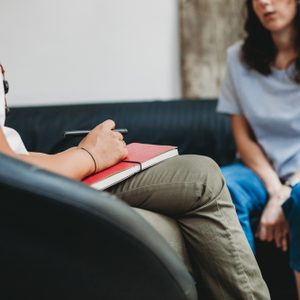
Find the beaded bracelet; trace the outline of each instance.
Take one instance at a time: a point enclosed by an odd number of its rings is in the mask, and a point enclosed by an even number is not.
[[[93,174],[95,174],[97,170],[97,165],[96,161],[94,157],[91,153],[91,152],[86,149],[87,148],[82,147],[78,148],[81,149],[85,151],[89,154],[92,159],[94,163],[94,170]]]

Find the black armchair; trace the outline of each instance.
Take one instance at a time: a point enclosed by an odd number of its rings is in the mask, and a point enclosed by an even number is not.
[[[126,204],[110,194],[94,190],[80,183],[46,171],[4,155],[0,153],[0,189],[1,193],[0,210],[0,299],[73,299],[107,299],[192,300],[197,298],[194,280],[174,251],[168,244],[148,223]]]

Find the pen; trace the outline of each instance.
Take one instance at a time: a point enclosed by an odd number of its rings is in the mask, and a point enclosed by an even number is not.
[[[87,135],[90,131],[91,130],[74,130],[72,131],[65,131],[64,134],[65,137],[78,136],[83,136]],[[115,128],[117,129],[113,129],[113,131],[121,133],[122,135],[126,135],[128,132],[129,131],[125,128]]]

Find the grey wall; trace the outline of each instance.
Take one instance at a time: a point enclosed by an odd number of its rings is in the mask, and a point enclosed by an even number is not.
[[[180,0],[181,8],[181,37],[182,69],[182,96],[185,98],[214,98],[218,97],[225,73],[226,65],[227,48],[232,44],[243,37],[244,31],[244,16],[245,0],[194,0],[190,1],[184,0]]]
[[[177,0],[30,0],[23,1],[17,0],[1,1],[0,19],[0,60],[6,69],[6,74],[11,86],[8,101],[12,106],[102,101],[106,102],[116,100],[121,101],[147,99],[167,99],[180,97],[179,42],[178,5]]]

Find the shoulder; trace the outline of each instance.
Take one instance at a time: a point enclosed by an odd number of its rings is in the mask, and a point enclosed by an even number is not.
[[[227,66],[231,71],[232,72],[237,73],[240,75],[239,76],[243,74],[244,75],[249,72],[249,68],[247,66],[243,61],[242,56],[242,49],[244,42],[243,40],[239,40],[233,44],[229,47],[227,49]]]
[[[227,58],[229,62],[232,61],[238,62],[241,63],[241,54],[243,42],[242,40],[239,40],[233,44],[229,47],[227,49]]]

